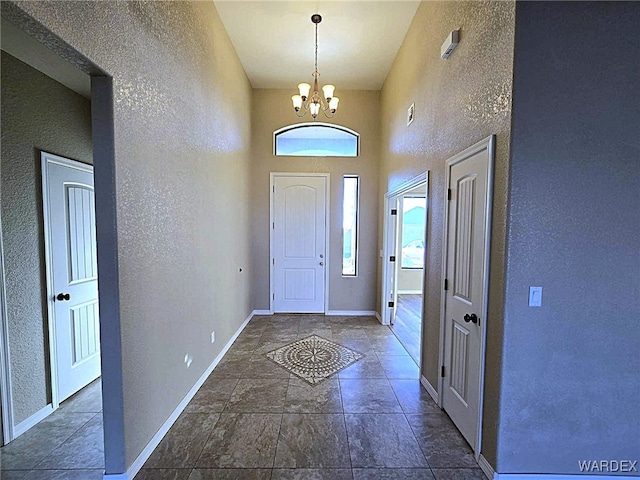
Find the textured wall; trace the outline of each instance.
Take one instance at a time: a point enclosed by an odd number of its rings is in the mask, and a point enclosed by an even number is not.
[[[269,172],[318,172],[331,174],[329,269],[330,282],[329,297],[329,309],[334,310],[375,310],[375,303],[377,256],[377,212],[379,145],[378,133],[379,111],[379,92],[369,91],[335,91],[340,100],[340,109],[332,120],[320,119],[327,122],[341,125],[361,133],[361,152],[359,157],[351,158],[311,157],[274,157],[273,152],[273,131],[288,125],[310,121],[310,117],[299,119],[291,107],[292,90],[276,90],[256,89],[253,96],[252,193],[252,264],[255,275],[253,304],[256,309],[269,309]],[[346,174],[360,174],[360,200],[358,276],[354,278],[342,277],[342,177]]]
[[[510,205],[504,338],[504,370],[501,402],[498,471],[502,473],[541,472],[579,475],[578,460],[640,460],[640,415],[637,402],[640,397],[640,275],[640,209],[640,43],[636,28],[640,23],[640,8],[635,2],[521,2],[516,8],[516,24]],[[527,307],[528,286],[543,286],[542,308]]]
[[[16,4],[114,78],[115,157],[120,287],[126,465],[130,465],[251,311],[250,299],[249,216],[249,164],[251,88],[212,2],[25,2]],[[184,364],[185,353],[194,357],[190,368]],[[216,330],[216,344],[210,345],[210,331]]]
[[[1,63],[2,81],[1,104],[1,201],[5,268],[14,414],[16,425],[51,402],[50,392],[44,259],[40,152],[45,151],[88,163],[92,163],[90,104],[88,100],[2,51]]]
[[[495,170],[487,352],[483,452],[491,462],[495,456],[496,405],[502,343],[502,318],[504,249],[509,151],[515,3],[511,2],[424,2],[420,6],[384,86],[381,94],[382,124],[381,174],[380,194],[388,191],[425,170],[429,170],[428,243],[426,259],[426,269],[423,359],[423,374],[435,388],[438,384],[443,224],[445,208],[445,160],[491,134],[497,134]],[[440,59],[440,47],[450,31],[461,28],[460,43],[448,61]],[[406,110],[415,101],[415,121],[406,127]],[[382,211],[380,211],[380,242],[382,246]]]

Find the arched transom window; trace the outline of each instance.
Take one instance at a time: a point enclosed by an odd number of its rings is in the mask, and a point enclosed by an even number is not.
[[[339,125],[316,122],[311,122],[287,126],[274,132],[274,154],[278,156],[322,156],[355,157],[359,155],[359,141],[360,135],[354,131]]]

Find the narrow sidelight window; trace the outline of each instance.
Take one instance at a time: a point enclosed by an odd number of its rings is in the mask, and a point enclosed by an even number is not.
[[[343,177],[343,255],[342,276],[357,276],[357,256],[358,234],[358,215],[359,193],[359,177],[354,175],[348,175]]]

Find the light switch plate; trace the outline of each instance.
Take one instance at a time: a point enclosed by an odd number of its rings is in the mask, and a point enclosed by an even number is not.
[[[542,301],[542,286],[530,286],[529,291],[529,307],[541,307]]]

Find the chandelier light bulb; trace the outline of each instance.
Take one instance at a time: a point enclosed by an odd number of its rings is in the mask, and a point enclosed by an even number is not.
[[[330,101],[329,102],[329,108],[332,113],[334,113],[336,112],[338,107],[339,99],[338,97],[332,97]]]
[[[293,104],[293,106],[296,112],[298,112],[302,107],[303,100],[301,96],[299,95],[294,95],[291,97]]]
[[[312,117],[315,119],[319,113],[320,109],[320,104],[318,103],[312,103],[309,105],[309,109]]]
[[[330,101],[334,94],[335,89],[335,85],[326,85],[322,87],[324,97],[328,103]]]
[[[310,84],[306,83],[299,83],[298,87],[302,101],[305,101],[309,95],[310,90],[311,88]]]

